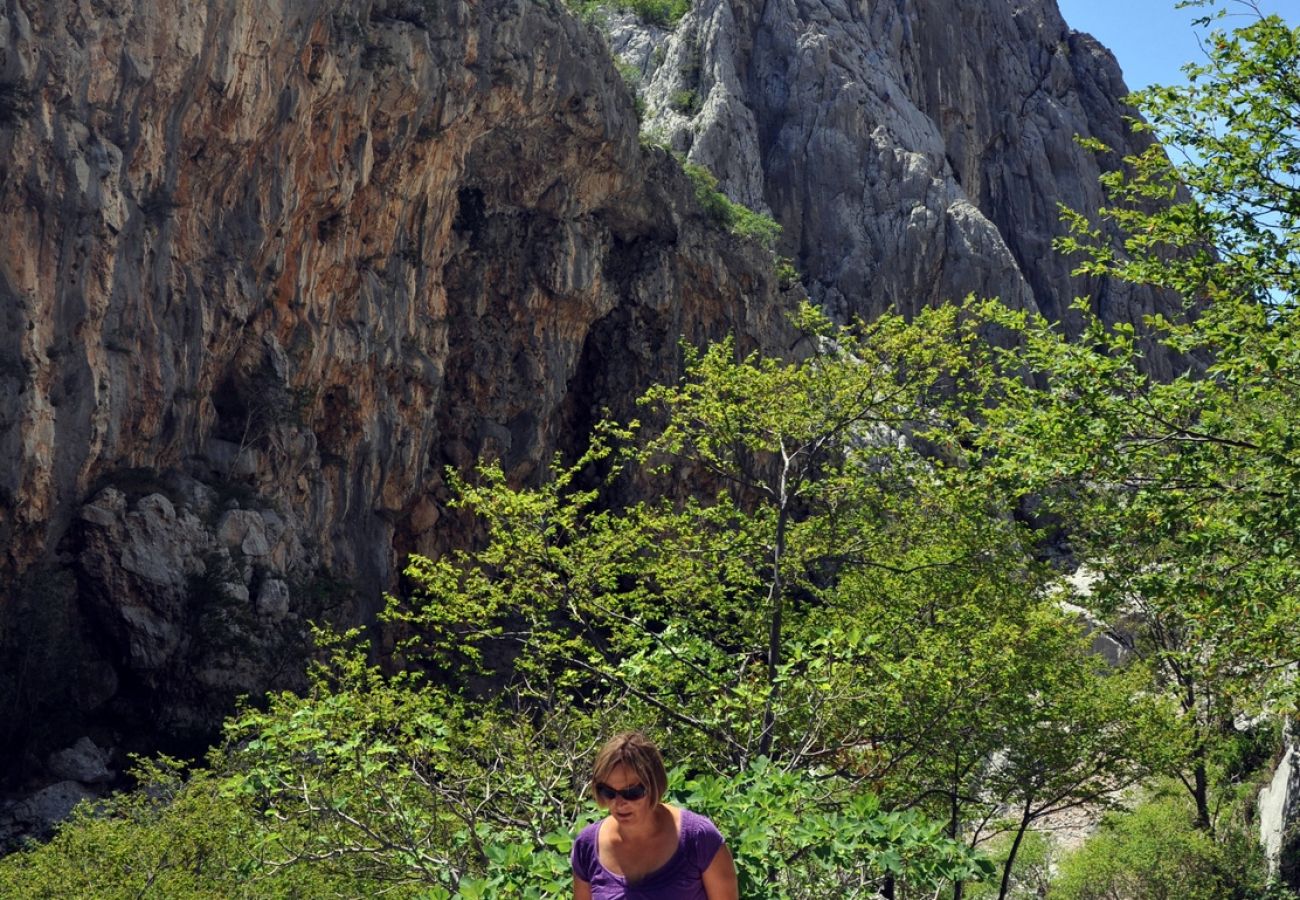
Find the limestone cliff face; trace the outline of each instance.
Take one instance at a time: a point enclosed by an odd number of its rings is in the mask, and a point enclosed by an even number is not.
[[[463,539],[444,507],[443,468],[494,454],[518,482],[540,476],[554,451],[574,448],[604,405],[623,410],[646,384],[676,374],[678,338],[698,342],[733,331],[744,345],[785,348],[782,297],[767,253],[720,231],[699,211],[676,161],[639,143],[635,107],[599,33],[547,0],[12,0],[0,7],[0,643],[0,757],[93,734],[95,748],[119,743],[128,731],[203,735],[235,695],[291,682],[308,617],[364,618],[396,579],[406,552],[442,548]],[[1049,250],[1060,200],[1087,212],[1097,207],[1096,162],[1071,143],[1076,131],[1124,146],[1117,69],[1102,49],[1064,26],[1051,0],[927,0],[884,2],[700,0],[674,35],[613,19],[613,49],[642,68],[651,113],[645,128],[716,172],[733,198],[773,213],[814,297],[839,316],[940,302],[974,291],[1057,314],[1074,293],[1090,295],[1111,319],[1133,318],[1157,300],[1074,279]]]
[[[602,405],[622,406],[650,381],[674,375],[679,336],[698,341],[732,331],[751,345],[773,341],[783,324],[770,256],[716,229],[695,209],[689,184],[667,153],[640,147],[633,104],[598,35],[554,3],[529,0],[13,0],[0,12],[0,542],[5,599],[0,615],[0,744],[13,753],[44,727],[58,740],[56,710],[80,721],[125,722],[177,732],[212,725],[231,696],[282,682],[288,645],[301,646],[304,619],[330,605],[330,585],[353,584],[364,608],[394,583],[405,553],[458,540],[441,509],[443,468],[494,453],[517,480],[536,476],[554,451],[573,447]]]
[[[1152,293],[1070,276],[1073,263],[1052,251],[1052,240],[1062,233],[1058,203],[1093,215],[1102,201],[1095,155],[1075,145],[1075,134],[1099,138],[1123,154],[1146,145],[1123,125],[1125,88],[1113,57],[1089,36],[1069,30],[1053,0],[774,0],[764,3],[700,0],[673,35],[620,18],[610,22],[611,47],[640,73],[650,112],[646,129],[717,174],[731,197],[773,215],[786,229],[780,247],[805,274],[810,294],[836,316],[873,316],[888,308],[905,312],[975,293],[1062,317],[1073,297],[1087,297],[1108,321],[1134,321],[1163,305]]]

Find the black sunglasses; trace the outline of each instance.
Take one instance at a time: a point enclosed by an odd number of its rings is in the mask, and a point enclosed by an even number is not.
[[[619,796],[630,802],[639,800],[646,796],[647,788],[640,783],[624,789],[616,789],[602,782],[598,782],[595,786],[597,795],[604,801],[608,802]]]

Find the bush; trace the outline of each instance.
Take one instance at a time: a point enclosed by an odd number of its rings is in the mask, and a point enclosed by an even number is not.
[[[604,10],[629,11],[633,13],[644,23],[672,29],[690,8],[690,0],[565,0],[572,10],[585,19],[592,19]]]
[[[928,892],[951,880],[973,881],[992,877],[994,866],[969,848],[945,837],[942,823],[926,819],[914,812],[883,812],[875,795],[834,779],[787,771],[761,757],[741,772],[725,777],[708,775],[688,780],[674,801],[712,818],[721,828],[735,859],[742,897],[758,900],[810,900],[825,897],[874,897],[889,876],[907,883],[909,887]]]
[[[690,0],[625,0],[615,5],[632,11],[644,22],[670,28],[676,25],[690,8]]]
[[[687,115],[693,114],[699,110],[700,104],[698,93],[695,89],[682,89],[673,93],[669,101],[670,108],[677,112]]]
[[[775,272],[782,290],[788,290],[800,281],[799,273],[792,259],[785,257],[779,257],[775,264]]]
[[[703,210],[718,224],[738,236],[756,241],[772,251],[781,233],[781,226],[771,218],[733,201],[719,190],[717,178],[702,166],[683,161],[683,169],[694,185],[696,198]]]
[[[1270,892],[1263,856],[1252,834],[1242,829],[1226,829],[1217,837],[1194,827],[1195,812],[1184,796],[1159,795],[1130,811],[1118,813],[1105,819],[1099,832],[1074,853],[1064,858],[1049,896],[1053,900],[1259,900],[1285,895]]]

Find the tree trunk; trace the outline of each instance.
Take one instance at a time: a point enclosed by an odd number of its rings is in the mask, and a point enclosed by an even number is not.
[[[1196,751],[1193,773],[1192,793],[1196,808],[1196,827],[1209,834],[1213,835],[1213,828],[1210,810],[1209,797],[1208,778],[1204,746],[1199,746]]]
[[[769,595],[770,616],[767,660],[769,694],[765,705],[759,751],[761,756],[767,756],[770,752],[773,738],[774,722],[774,707],[778,692],[776,682],[780,660],[783,602],[783,588],[781,570],[783,559],[788,512],[783,483],[781,501],[776,527],[773,555],[773,572]]]
[[[961,832],[960,803],[960,788],[962,777],[962,771],[960,750],[956,750],[954,760],[952,790],[950,797],[950,813],[949,834],[950,840],[957,841]],[[960,880],[954,882],[953,893],[953,900],[963,900],[964,894],[964,881]]]
[[[1013,867],[1018,851],[1031,820],[1030,809],[1030,802],[1027,801],[1014,839],[1005,863],[998,900],[1006,900],[1010,886]]]
[[[962,814],[961,798],[958,794],[958,787],[961,782],[961,754],[958,754],[957,760],[954,760],[953,773],[953,792],[949,794],[950,808],[948,823],[948,836],[955,841],[962,830]],[[953,900],[961,900],[966,894],[966,882],[953,882]]]

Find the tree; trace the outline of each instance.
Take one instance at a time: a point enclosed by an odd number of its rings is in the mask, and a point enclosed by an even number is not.
[[[1103,820],[1099,829],[1081,847],[1061,859],[1059,874],[1052,885],[1052,896],[1068,900],[1109,900],[1118,896],[1174,900],[1218,900],[1229,897],[1286,900],[1286,892],[1270,888],[1259,845],[1248,831],[1232,842],[1217,841],[1194,825],[1195,811],[1189,804],[1187,794],[1176,787],[1156,790],[1142,799],[1132,810],[1112,813]]]
[[[1014,802],[1016,841],[1042,815],[1111,795],[1143,775],[1160,705],[1132,696],[1138,681],[1108,672],[1086,653],[1082,632],[1046,589],[1055,574],[1034,560],[1000,485],[957,438],[976,427],[962,407],[944,401],[972,391],[982,375],[967,364],[989,351],[952,308],[925,312],[913,324],[890,316],[854,331],[835,329],[809,309],[800,321],[811,339],[804,359],[737,358],[729,341],[690,357],[683,382],[650,390],[645,399],[662,427],[604,430],[630,443],[614,469],[634,468],[657,500],[610,511],[594,489],[578,489],[584,468],[617,458],[613,445],[598,440],[590,454],[537,489],[511,489],[491,464],[471,484],[453,477],[459,504],[486,522],[484,546],[440,561],[416,560],[410,574],[422,587],[402,621],[419,635],[406,651],[458,669],[469,652],[508,658],[510,672],[573,699],[613,690],[638,717],[672,723],[675,749],[719,772],[770,760],[789,773],[817,770],[878,794],[889,807],[922,809],[945,819],[949,838],[976,844],[985,836],[984,824]]]
[[[1022,342],[1004,354],[1005,381],[979,442],[1029,494],[1066,519],[1075,555],[1098,575],[1094,592],[1083,601],[1118,626],[1131,628],[1132,649],[1154,664],[1162,684],[1180,703],[1184,752],[1177,773],[1194,801],[1197,826],[1212,833],[1216,822],[1214,779],[1240,770],[1217,762],[1246,722],[1264,710],[1285,714],[1295,709],[1294,665],[1300,660],[1300,571],[1295,553],[1300,512],[1300,470],[1294,412],[1300,399],[1300,323],[1296,318],[1300,268],[1300,94],[1300,34],[1275,17],[1261,16],[1235,32],[1212,31],[1206,64],[1188,67],[1189,85],[1140,93],[1136,99],[1160,142],[1104,178],[1113,202],[1101,214],[1127,235],[1119,248],[1104,239],[1101,229],[1070,213],[1075,234],[1064,247],[1084,255],[1081,272],[1174,290],[1186,300],[1185,317],[1150,319],[1145,336],[1126,324],[1107,328],[1078,305],[1088,324],[1081,339],[1068,343],[1050,323],[987,306],[974,318],[1007,326]],[[1202,365],[1162,383],[1146,374],[1140,341],[1154,338]],[[1185,158],[1175,167],[1164,148]]]

